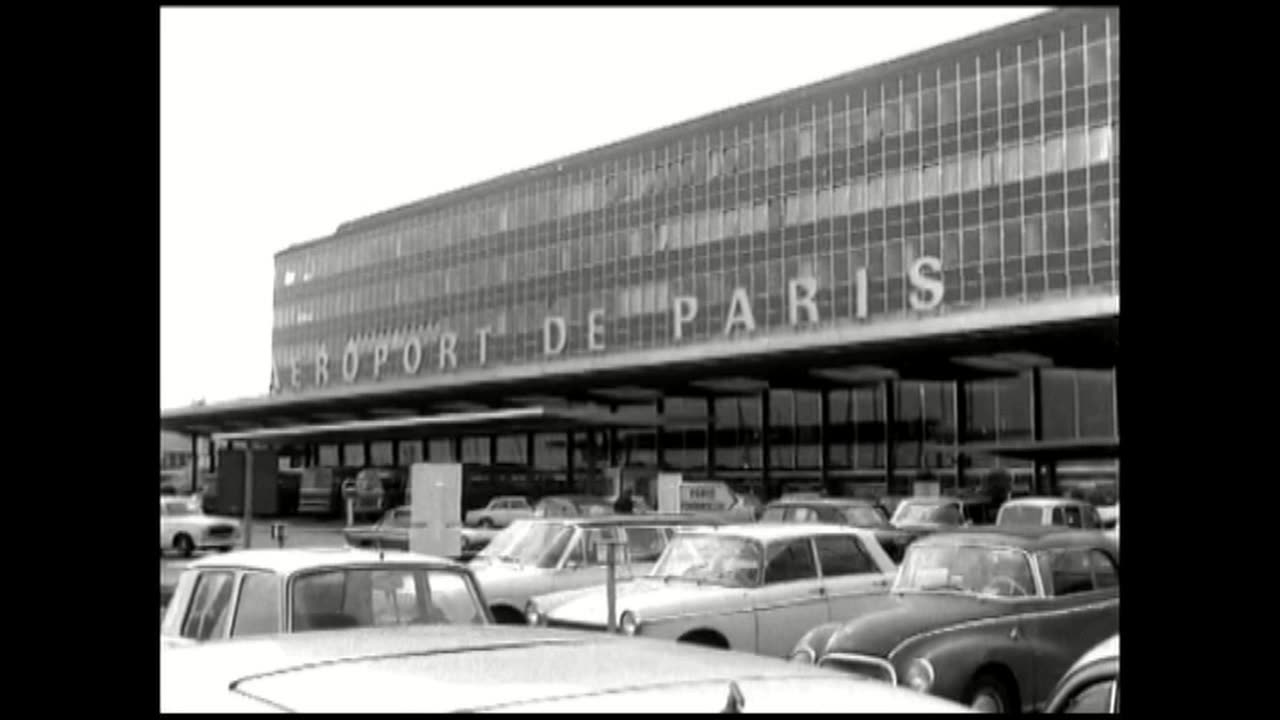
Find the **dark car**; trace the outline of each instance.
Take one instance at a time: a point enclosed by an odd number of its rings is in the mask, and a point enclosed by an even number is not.
[[[915,539],[916,535],[893,527],[882,509],[871,500],[856,498],[828,498],[816,497],[800,499],[787,498],[769,503],[760,518],[761,522],[816,522],[851,526],[874,531],[878,541],[895,564],[901,562],[907,546]]]
[[[1119,549],[1100,532],[1057,528],[1003,528],[987,527],[937,533],[919,539],[909,547],[891,593],[883,598],[871,597],[851,621],[823,624],[810,631],[793,649],[792,660],[817,664],[927,692],[987,711],[1039,710],[1047,704],[1059,679],[1085,651],[1118,632],[1119,594]]]

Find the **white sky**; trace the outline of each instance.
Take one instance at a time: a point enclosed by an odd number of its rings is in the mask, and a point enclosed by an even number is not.
[[[959,8],[672,8],[240,9],[164,8],[161,12],[161,408],[184,406],[200,397],[212,402],[265,394],[269,385],[274,253],[289,245],[329,235],[341,222],[878,63],[1043,12],[1046,8],[963,9]]]

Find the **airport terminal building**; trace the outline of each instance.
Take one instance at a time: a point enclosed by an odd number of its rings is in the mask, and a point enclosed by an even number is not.
[[[576,490],[597,462],[720,480],[771,498],[787,487],[820,485],[835,493],[909,494],[911,481],[924,474],[971,486],[999,466],[1051,493],[1061,479],[1118,480],[1119,169],[1119,13],[1113,9],[1066,9],[343,224],[333,235],[290,247],[276,255],[271,387],[264,397],[162,412],[161,427],[219,443],[266,443],[301,466],[400,466],[423,459],[507,466]]]

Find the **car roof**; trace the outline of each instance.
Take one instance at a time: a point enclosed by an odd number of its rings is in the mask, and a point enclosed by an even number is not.
[[[1014,506],[1025,506],[1048,507],[1071,505],[1078,506],[1093,506],[1089,502],[1072,498],[1068,498],[1045,496],[1037,497],[1021,497],[1007,501],[1004,505],[1005,507]]]
[[[725,525],[704,530],[708,534],[715,534],[754,539],[766,543],[781,540],[818,535],[848,535],[853,534],[873,539],[876,534],[872,531],[840,525],[812,523],[760,522],[758,523],[744,523]]]
[[[832,506],[852,506],[875,507],[876,503],[865,498],[841,497],[821,497],[819,498],[783,498],[770,502],[767,507],[786,506],[813,506],[817,505]]]
[[[669,525],[719,525],[723,522],[715,518],[689,513],[643,513],[641,514],[614,514],[589,516],[521,518],[515,522],[535,522],[568,524],[585,526],[646,525],[658,524]]]
[[[187,567],[191,569],[200,569],[230,567],[263,571],[286,575],[317,567],[334,567],[376,565],[400,566],[409,565],[456,569],[465,569],[464,565],[445,558],[402,551],[377,551],[344,547],[340,548],[274,548],[241,550],[223,554],[207,556],[190,563]]]
[[[962,540],[973,543],[1011,546],[1033,551],[1063,547],[1093,547],[1106,546],[1109,542],[1100,530],[1088,530],[1047,526],[1007,526],[982,525],[962,528],[955,528],[929,535],[916,541],[918,545],[946,544]]]
[[[615,693],[637,693],[649,700],[674,692],[684,699],[709,700],[709,712],[724,708],[731,682],[739,683],[748,707],[769,708],[766,695],[782,706],[795,682],[826,690],[822,702],[856,703],[858,708],[936,710],[956,706],[906,690],[864,680],[865,685],[833,671],[745,653],[733,653],[653,639],[519,626],[430,625],[322,631],[219,641],[161,650],[161,709],[217,709],[218,704],[243,709],[418,712],[548,706],[578,699],[578,708],[591,706],[591,696],[607,700]],[[752,707],[752,696],[762,701]]]

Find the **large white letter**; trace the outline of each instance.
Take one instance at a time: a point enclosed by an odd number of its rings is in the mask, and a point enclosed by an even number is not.
[[[741,324],[742,328],[748,332],[753,332],[756,327],[749,296],[745,288],[736,288],[733,295],[728,319],[724,331],[726,336],[731,335],[736,325]]]
[[[941,274],[941,261],[934,257],[925,256],[914,261],[909,269],[909,280],[914,289],[909,296],[909,302],[913,310],[922,311],[932,310],[940,305],[944,294],[944,285],[941,279],[926,276],[923,271],[927,269],[931,272]]]
[[[547,355],[558,355],[563,352],[567,341],[567,333],[565,321],[563,317],[555,316],[548,316],[544,322],[544,353]],[[558,328],[558,343],[552,343],[552,327]]]
[[[683,337],[683,325],[694,320],[698,311],[698,299],[694,296],[678,296],[673,299],[673,317],[674,337],[677,341]]]
[[[406,343],[402,355],[402,364],[405,373],[410,375],[417,374],[421,366],[422,354],[421,340],[417,335],[413,335]]]
[[[600,351],[605,349],[604,336],[604,309],[594,309],[589,312],[588,319],[588,348],[592,351]]]
[[[817,278],[808,277],[790,280],[788,284],[788,314],[789,324],[794,326],[799,324],[799,316],[801,308],[805,311],[808,323],[819,323],[819,313],[815,298],[817,290]],[[803,297],[800,292],[803,288]]]
[[[328,357],[326,348],[321,348],[316,357],[315,362],[315,383],[317,387],[323,387],[327,385],[329,379],[328,370]]]
[[[389,345],[385,342],[375,346],[373,378],[377,380],[380,376],[382,366],[386,364],[389,353]]]
[[[343,358],[343,379],[347,382],[352,382],[357,378],[359,367],[359,350],[354,340],[350,340],[344,349]]]
[[[291,387],[296,390],[301,388],[301,370],[299,360],[296,356],[291,361],[290,365],[291,377]]]
[[[440,354],[440,367],[443,371],[447,366],[453,368],[457,368],[457,360],[455,352],[457,337],[457,333],[449,331],[441,334],[439,350]]]
[[[487,337],[492,331],[492,326],[485,326],[476,330],[479,340],[479,362],[480,366],[485,366],[487,359]]]
[[[868,312],[868,292],[867,288],[868,280],[868,275],[865,267],[860,267],[855,272],[854,284],[856,289],[855,306],[855,317],[858,319],[866,319]]]

